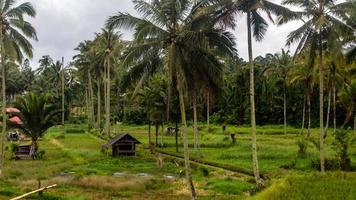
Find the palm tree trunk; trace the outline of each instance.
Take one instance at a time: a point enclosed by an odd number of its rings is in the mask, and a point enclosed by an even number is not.
[[[191,191],[192,197],[193,200],[195,200],[197,197],[194,185],[193,183],[191,170],[189,156],[188,138],[187,135],[187,127],[186,116],[184,99],[183,92],[180,86],[179,88],[179,100],[181,113],[182,127],[182,131],[184,150],[184,154],[185,168],[187,181]]]
[[[101,90],[100,77],[97,81],[97,129],[100,129],[101,127]]]
[[[161,126],[161,135],[160,133],[161,137],[161,148],[165,147],[164,146],[164,125],[162,121]]]
[[[337,127],[336,122],[336,86],[335,77],[334,75],[333,86],[333,122],[334,134],[336,131],[336,125]]]
[[[107,61],[107,68],[106,66],[107,74],[107,79],[106,90],[107,88],[106,95],[106,110],[105,127],[105,131],[110,137],[110,102],[111,88],[110,83],[111,85],[110,76],[110,58],[108,58]]]
[[[0,53],[1,69],[2,89],[2,114],[3,118],[2,125],[1,146],[1,150],[0,167],[0,176],[2,176],[2,172],[4,164],[5,148],[5,144],[6,124],[7,117],[6,112],[6,80],[5,74],[6,76],[5,67],[5,61],[4,56],[5,54],[3,46],[3,38],[2,31],[0,31]],[[0,26],[0,30],[2,30],[2,26]]]
[[[251,14],[249,10],[247,13],[247,17],[248,37],[248,50],[249,58],[250,78],[250,94],[251,114],[251,118],[252,138],[252,150],[253,168],[255,180],[258,187],[260,186],[261,182],[260,178],[258,160],[257,155],[256,126],[255,105],[255,101],[254,80],[254,70],[253,61],[252,46],[251,25]]]
[[[62,92],[61,90],[62,96],[62,134],[64,137],[65,133],[65,106],[64,104],[65,100],[65,96],[64,92],[65,88],[64,80],[65,82],[64,73],[64,57],[62,57],[62,65],[61,80]]]
[[[303,111],[302,116],[302,122],[301,135],[304,135],[304,131],[305,121],[306,105],[306,101],[304,96],[303,104],[303,108],[302,113]]]
[[[30,153],[29,154],[30,158],[34,159],[34,157],[36,153],[38,148],[37,141],[37,140],[32,139],[32,141],[30,149]]]
[[[197,125],[197,110],[196,99],[195,95],[196,97],[195,93],[192,99],[193,101],[193,110],[194,126],[194,150],[196,151],[200,150],[198,148],[198,144],[199,140],[198,137],[199,133]]]
[[[328,132],[330,118],[331,102],[331,90],[329,90],[328,97],[328,105],[327,110],[327,114],[326,118],[327,117],[325,126],[324,135],[324,139],[326,139]]]
[[[284,134],[287,134],[287,110],[286,106],[287,108],[286,95],[286,80],[284,80],[283,96],[284,108],[283,113],[284,111]]]
[[[90,115],[91,115],[90,119],[91,119],[90,123],[90,127],[93,128],[94,126],[95,117],[94,106],[94,94],[92,82],[92,78],[89,69],[88,71],[88,78],[89,100],[90,106],[89,104],[90,108],[89,107],[90,111]]]
[[[107,61],[105,56],[104,64],[103,68],[104,68],[103,84],[104,88],[104,113],[105,111],[104,116],[104,128],[103,133],[106,134],[107,134],[107,128],[106,124],[107,114],[107,63],[106,63]]]
[[[89,89],[87,85],[85,88],[85,100],[86,108],[86,112],[88,123],[88,130],[90,130],[91,119],[90,106],[89,93]]]
[[[209,131],[210,123],[210,94],[208,90],[207,95],[207,127]]]
[[[152,141],[151,140],[151,122],[150,120],[148,125],[149,125],[148,133],[148,137],[149,145],[150,145]]]
[[[320,160],[321,172],[324,172],[325,170],[325,163],[324,144],[324,98],[324,80],[323,57],[322,38],[321,31],[319,34],[319,80],[319,100],[320,106],[319,110],[320,130]]]
[[[158,127],[159,129],[158,124],[156,121],[155,126],[155,147],[157,147],[158,143]]]
[[[308,89],[307,94],[307,102],[308,118],[308,139],[311,135],[311,98],[310,89]]]
[[[175,140],[176,152],[178,153],[179,152],[178,141],[178,130],[179,132],[178,127],[178,109],[177,111],[175,123]]]
[[[354,135],[356,135],[356,114],[354,117]]]

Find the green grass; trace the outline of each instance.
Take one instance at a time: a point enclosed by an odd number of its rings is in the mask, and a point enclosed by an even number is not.
[[[264,191],[251,199],[258,200],[286,200],[284,199],[295,200],[311,199],[320,200],[352,200],[356,199],[356,173],[351,173],[336,172],[332,173],[328,173],[322,174],[318,173],[289,175],[287,177],[277,181]]]
[[[5,176],[0,182],[0,200],[4,200],[37,188],[38,179],[41,179],[42,185],[59,184],[57,188],[45,192],[45,196],[40,198],[35,195],[32,199],[58,199],[62,200],[83,199],[137,199],[144,195],[148,199],[189,199],[189,193],[184,178],[184,162],[178,159],[166,158],[163,169],[157,170],[155,156],[150,154],[147,148],[148,140],[147,134],[148,126],[118,125],[113,127],[113,133],[128,132],[144,144],[138,146],[138,157],[129,157],[113,158],[101,152],[101,146],[105,141],[87,133],[87,125],[66,125],[66,134],[64,138],[60,137],[61,129],[57,127],[50,130],[44,139],[39,142],[40,148],[46,152],[43,160],[39,161],[24,160],[18,161],[12,161],[6,160],[4,172]],[[282,195],[292,195],[301,200],[306,194],[319,199],[320,193],[328,194],[335,188],[343,187],[340,193],[331,194],[336,199],[355,191],[347,187],[355,186],[356,174],[350,173],[330,172],[324,175],[317,174],[311,166],[311,161],[318,158],[318,151],[312,143],[308,142],[307,156],[299,157],[297,144],[299,129],[288,127],[286,136],[283,132],[283,126],[264,126],[258,128],[258,155],[261,172],[269,178],[267,189],[255,197],[261,199],[267,198],[274,199],[273,193],[277,199],[293,199]],[[193,150],[193,128],[188,129],[190,148],[190,154],[192,158],[215,166],[251,172],[251,155],[250,128],[229,126],[224,134],[220,126],[211,126],[210,131],[201,123],[201,129],[202,155]],[[244,199],[255,193],[254,179],[250,176],[209,167],[198,164],[192,164],[194,181],[201,199]],[[182,156],[182,148],[181,137],[179,141],[179,153],[175,153],[175,141],[174,136],[163,135],[163,141],[164,146],[161,150]],[[335,153],[331,146],[334,138],[330,135],[327,139],[327,158],[333,158]],[[356,158],[356,148],[354,144],[349,151],[354,165]],[[236,133],[237,143],[231,144],[230,133]],[[138,173],[147,173],[152,175],[148,178],[137,177]],[[164,179],[164,175],[172,175],[177,178],[173,181]],[[114,172],[121,172],[126,174],[122,177],[112,177]],[[312,138],[318,139],[318,129],[313,129]],[[344,176],[341,185],[337,184],[337,176]],[[71,176],[65,177],[59,175],[65,172],[75,173]],[[309,186],[304,193],[303,187],[315,183],[315,187]],[[161,145],[161,129],[158,141]],[[7,159],[11,155],[7,151]],[[151,135],[154,139],[154,129]],[[284,194],[284,190],[290,191]]]

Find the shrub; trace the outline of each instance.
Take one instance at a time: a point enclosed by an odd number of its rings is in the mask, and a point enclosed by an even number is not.
[[[38,152],[37,150],[33,156],[34,161],[35,160],[39,160],[43,159],[44,155],[45,155],[45,151],[43,150],[38,150]]]
[[[209,169],[205,167],[200,167],[200,171],[201,171],[203,176],[205,177],[209,176]]]
[[[350,171],[351,169],[351,160],[349,154],[349,150],[351,139],[350,135],[347,131],[343,130],[339,130],[335,132],[335,139],[332,145],[333,149],[336,151],[337,155],[337,159],[339,163],[340,167],[341,170]]]
[[[329,171],[334,170],[339,170],[340,168],[340,164],[338,160],[339,159],[333,159],[325,158],[325,170]],[[321,169],[320,164],[320,158],[316,158],[318,159],[313,159],[311,162],[311,167],[314,169],[319,170]]]
[[[306,156],[307,152],[308,143],[307,140],[306,140],[303,138],[299,139],[297,142],[298,148],[298,152],[299,156],[304,157]]]
[[[124,122],[130,124],[135,124],[139,125],[145,123],[147,121],[146,118],[146,114],[143,109],[135,108],[137,109],[128,109],[125,113],[124,118]]]

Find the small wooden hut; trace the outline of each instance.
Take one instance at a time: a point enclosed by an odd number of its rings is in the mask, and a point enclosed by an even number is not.
[[[111,146],[112,150],[112,156],[116,157],[119,156],[135,156],[136,154],[136,144],[142,144],[139,141],[129,134],[128,133],[124,133],[117,136],[111,140],[107,143],[103,145],[102,146],[103,149],[109,149]]]

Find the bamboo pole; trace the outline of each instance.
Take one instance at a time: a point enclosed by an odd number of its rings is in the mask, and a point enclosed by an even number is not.
[[[53,188],[57,186],[57,184],[56,184],[49,186],[38,189],[28,193],[22,195],[11,199],[9,200],[19,200],[29,196],[33,194],[47,190]]]

